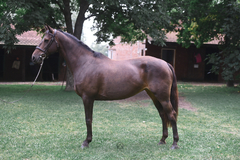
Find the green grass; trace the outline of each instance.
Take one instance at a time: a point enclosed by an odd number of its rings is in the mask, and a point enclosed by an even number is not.
[[[81,149],[81,145],[86,136],[86,130],[84,112],[82,101],[74,92],[67,92],[60,90],[61,86],[34,86],[31,92],[22,100],[13,104],[6,104],[0,101],[0,159],[72,159],[162,159],[240,159],[240,97],[239,88],[193,86],[186,84],[178,84],[180,95],[184,96],[198,111],[195,112],[180,108],[178,122],[178,128],[180,139],[178,144],[181,149],[175,150],[169,150],[173,141],[171,127],[169,130],[169,135],[166,145],[157,145],[161,137],[162,127],[161,121],[155,108],[150,100],[144,100],[143,103],[149,105],[141,105],[141,102],[133,103],[124,103],[96,101],[94,106],[93,133],[93,140],[90,144],[90,148]],[[27,85],[0,85],[0,98],[9,101],[15,100],[21,97],[29,86]],[[122,144],[124,148],[117,148],[118,144]]]

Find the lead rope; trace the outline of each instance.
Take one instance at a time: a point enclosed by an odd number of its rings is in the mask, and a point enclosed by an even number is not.
[[[40,67],[36,77],[32,84],[28,90],[26,90],[25,94],[20,98],[17,100],[10,102],[8,102],[4,100],[0,99],[0,101],[10,104],[17,102],[24,98],[29,91],[31,90],[37,79],[38,78],[42,68],[44,62],[44,58],[46,57],[42,57],[42,64],[41,62]]]

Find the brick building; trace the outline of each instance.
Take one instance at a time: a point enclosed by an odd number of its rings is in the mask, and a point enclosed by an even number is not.
[[[115,39],[114,40],[115,45],[111,47],[109,47],[108,52],[108,57],[114,60],[124,60],[133,58],[146,55],[145,54],[145,43],[143,42],[138,41],[134,44],[130,44],[124,43],[121,42],[121,38],[120,36]]]

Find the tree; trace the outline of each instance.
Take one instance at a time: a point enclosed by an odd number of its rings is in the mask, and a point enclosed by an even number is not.
[[[103,5],[94,6],[94,10],[90,10],[92,14],[99,15],[95,17],[96,22],[95,27],[99,30],[96,34],[97,38],[97,41],[103,41],[110,40],[110,41],[120,35],[122,37],[122,41],[127,42],[134,42],[138,40],[142,40],[146,38],[146,34],[150,36],[154,39],[157,44],[164,45],[165,34],[166,32],[162,29],[167,29],[171,27],[170,25],[171,19],[168,13],[169,7],[172,1],[166,1],[168,2],[163,1],[139,0],[129,0],[127,3],[123,1],[110,1],[110,5],[102,4]]]
[[[46,23],[56,28],[65,28],[67,32],[72,34],[80,39],[82,32],[84,21],[94,16],[95,23],[96,22],[94,27],[98,30],[96,34],[98,38],[97,41],[109,41],[113,42],[112,39],[118,36],[123,36],[122,40],[127,42],[145,39],[147,34],[151,36],[158,44],[164,44],[165,32],[163,29],[171,28],[170,23],[170,18],[168,10],[170,5],[173,4],[174,0],[165,2],[166,1],[146,0],[118,0],[114,1],[110,0],[34,0],[36,1],[28,0],[2,0],[0,3],[1,28],[0,35],[0,41],[4,42],[7,48],[11,48],[16,41],[17,43],[16,35],[32,29],[35,29],[41,32],[41,26]],[[73,80],[68,71],[68,76],[66,90],[73,89]],[[73,25],[72,12],[77,12],[77,17]]]
[[[222,51],[218,54],[213,54],[209,56],[209,63],[213,63],[214,65],[214,69],[213,67],[212,72],[219,73],[220,68],[222,71],[222,75],[223,79],[227,81],[227,86],[234,86],[234,80],[240,78],[239,76],[236,76],[236,74],[240,69],[240,37],[239,39],[240,33],[240,27],[239,29],[240,21],[240,7],[239,3],[231,1],[233,2],[229,3],[224,12],[226,16],[222,24],[222,35],[224,35],[222,38],[221,45],[220,47]]]
[[[52,9],[49,5],[45,5],[48,3],[48,0],[42,0],[30,1],[20,0],[16,1],[12,0],[2,0],[0,3],[0,23],[1,27],[0,36],[0,41],[4,42],[4,48],[9,49],[10,49],[14,47],[14,43],[18,42],[19,41],[15,38],[17,34],[21,34],[26,31],[30,30],[33,28],[38,31],[41,31],[41,28],[42,24],[47,23],[52,26],[58,28],[59,28],[61,23],[63,23],[63,21],[61,21],[63,17],[60,13],[54,13],[58,11],[54,8]],[[52,16],[55,15],[54,17]]]
[[[233,80],[235,79],[234,74],[240,70],[240,56],[239,52],[240,46],[240,31],[239,27],[240,23],[240,7],[238,1],[228,0],[219,1],[197,0],[192,1],[188,0],[185,0],[181,6],[182,8],[178,14],[182,16],[180,21],[175,20],[177,26],[181,26],[177,30],[179,31],[178,40],[184,47],[189,47],[192,41],[198,48],[205,42],[210,41],[216,38],[220,40],[220,49],[223,50],[219,53],[215,53],[211,54],[208,58],[208,63],[212,63],[213,65],[212,71],[218,75],[221,69],[221,74],[223,79],[227,81],[229,86],[233,86]]]
[[[215,1],[203,0],[196,0],[192,1],[190,0],[186,0],[182,5],[182,10],[176,14],[181,14],[180,20],[175,21],[175,24],[176,23],[181,27],[176,29],[179,33],[178,38],[178,42],[182,44],[182,46],[187,48],[190,47],[191,43],[194,42],[194,43],[198,48],[205,42],[207,42],[211,40],[215,37],[220,33],[222,15],[219,11],[222,5],[223,4],[216,4]]]

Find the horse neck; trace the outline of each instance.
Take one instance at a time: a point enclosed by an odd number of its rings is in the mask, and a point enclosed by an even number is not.
[[[80,69],[87,61],[91,61],[91,56],[89,52],[91,52],[90,51],[86,49],[82,46],[76,43],[79,43],[77,42],[63,34],[62,32],[59,37],[60,48],[60,52],[63,56],[66,61],[67,65],[72,73],[73,75],[79,67]]]

